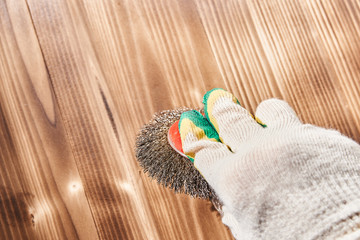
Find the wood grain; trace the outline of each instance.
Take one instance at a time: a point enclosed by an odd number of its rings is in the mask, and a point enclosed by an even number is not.
[[[134,157],[134,141],[139,128],[150,119],[154,112],[181,106],[200,106],[203,93],[215,87],[226,88],[237,95],[242,105],[253,112],[262,100],[272,97],[284,98],[292,105],[303,121],[337,129],[360,142],[360,42],[360,3],[355,0],[320,1],[316,0],[299,1],[207,0],[202,1],[112,0],[101,1],[29,0],[12,1],[0,0],[0,209],[1,239],[232,239],[231,234],[209,202],[174,193],[163,188],[143,174]]]
[[[0,233],[1,239],[75,239],[79,237],[90,238],[97,235],[93,219],[81,184],[81,180],[63,129],[63,123],[59,116],[58,108],[54,98],[47,71],[26,3],[7,3],[1,2],[1,42],[0,46],[1,70],[0,94],[1,142],[0,154],[1,158],[0,198],[1,204],[1,225],[4,231]]]

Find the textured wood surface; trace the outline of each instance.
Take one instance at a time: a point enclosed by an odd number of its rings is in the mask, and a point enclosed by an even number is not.
[[[208,0],[201,1],[115,0],[98,1],[31,0],[0,0],[0,239],[232,239],[231,234],[208,202],[183,195],[176,195],[171,191],[163,188],[143,174],[136,161],[133,148],[136,134],[141,126],[149,120],[154,112],[181,106],[195,107],[200,105],[203,93],[215,87],[223,87],[234,93],[245,107],[254,112],[258,102],[271,97],[283,98],[290,103],[303,121],[336,129],[360,142],[360,2],[355,0],[319,1],[242,0],[232,1]]]

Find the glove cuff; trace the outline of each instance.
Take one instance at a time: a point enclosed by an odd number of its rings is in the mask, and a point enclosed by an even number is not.
[[[248,207],[248,211],[243,208],[241,212],[234,209],[223,207],[224,215],[223,220],[224,224],[228,225],[236,239],[337,239],[341,238],[348,239],[360,239],[353,236],[360,236],[360,176],[344,176],[340,174],[336,176],[327,177],[326,181],[309,186],[296,189],[284,189],[270,197],[273,201],[268,198],[264,201],[254,200],[257,204]],[[276,200],[272,196],[277,196]],[[250,215],[254,216],[249,219]]]
[[[338,209],[331,215],[327,217],[313,227],[313,231],[306,235],[306,239],[352,239],[359,239],[357,238],[353,238],[355,235],[360,236],[360,200],[356,200],[352,202],[345,204],[342,208]]]

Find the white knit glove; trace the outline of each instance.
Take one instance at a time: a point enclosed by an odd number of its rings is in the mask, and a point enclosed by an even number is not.
[[[184,152],[193,160],[196,167],[216,192],[223,204],[223,223],[229,227],[236,239],[336,239],[344,237],[344,239],[360,239],[360,145],[336,131],[301,123],[295,113],[286,102],[275,99],[266,100],[257,107],[256,116],[265,123],[266,128],[257,122],[238,102],[231,94],[221,89],[214,89],[205,95],[204,100],[206,117],[195,111],[186,112],[181,117],[179,125]]]

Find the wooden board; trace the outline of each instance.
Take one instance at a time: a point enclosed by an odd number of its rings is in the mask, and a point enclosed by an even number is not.
[[[262,100],[272,97],[282,98],[290,103],[303,121],[321,126],[334,128],[360,142],[360,2],[355,0],[319,1],[269,1],[245,0],[231,1],[209,0],[202,1],[114,0],[98,1],[32,0],[0,1],[0,239],[232,239],[231,234],[209,202],[174,193],[160,186],[143,174],[134,157],[135,136],[141,126],[149,120],[154,112],[181,106],[196,107],[201,105],[202,95],[211,88],[222,87],[234,93],[245,107],[253,112]]]

